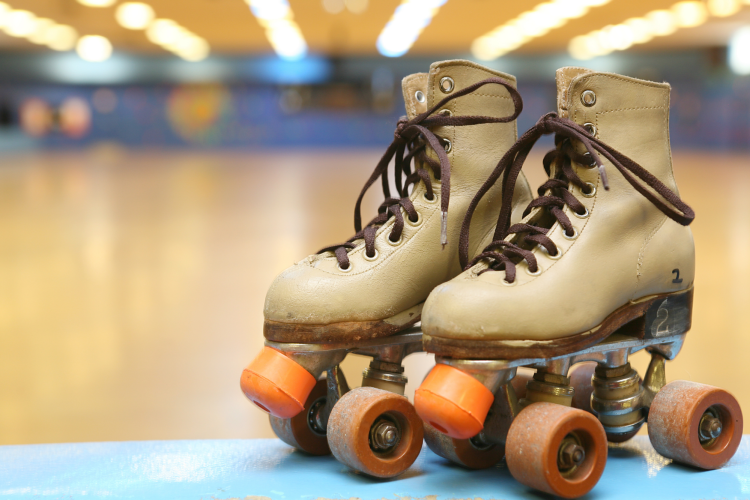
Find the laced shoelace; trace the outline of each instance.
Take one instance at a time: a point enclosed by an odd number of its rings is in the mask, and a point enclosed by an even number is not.
[[[444,248],[447,243],[447,218],[450,195],[450,162],[441,139],[429,129],[444,126],[465,126],[492,123],[506,123],[515,120],[522,111],[523,103],[520,95],[510,83],[500,78],[489,78],[469,86],[443,99],[436,105],[410,120],[403,116],[398,121],[393,140],[364,186],[356,202],[354,216],[355,235],[343,243],[323,248],[317,254],[333,251],[341,269],[346,270],[350,267],[348,251],[357,246],[356,240],[364,240],[366,254],[370,259],[375,256],[375,237],[378,229],[391,218],[396,218],[389,238],[394,244],[400,240],[405,222],[401,211],[402,207],[412,223],[417,222],[419,215],[409,197],[408,188],[422,181],[425,186],[427,200],[434,200],[433,186],[428,172],[423,166],[431,168],[434,176],[441,181],[441,243]],[[471,93],[487,84],[498,84],[507,89],[514,104],[514,113],[505,117],[475,116],[452,116],[440,113],[432,114],[452,100]],[[385,199],[378,208],[378,215],[363,228],[361,224],[361,204],[365,194],[378,178],[381,178],[383,192]],[[394,157],[395,172],[394,176],[398,199],[390,194],[388,167]],[[437,161],[426,154],[427,146],[437,154]],[[412,159],[415,163],[414,173],[410,170]]]
[[[689,225],[695,217],[693,210],[665,185],[643,167],[590,134],[587,130],[569,119],[558,117],[556,113],[547,113],[515,143],[503,157],[491,175],[476,194],[467,211],[462,227],[459,246],[460,261],[465,270],[484,259],[490,260],[490,266],[481,272],[505,270],[507,283],[515,282],[516,263],[525,260],[531,273],[539,272],[538,264],[532,250],[538,244],[551,256],[556,256],[559,251],[554,243],[547,235],[554,222],[538,226],[526,223],[510,224],[513,191],[517,178],[530,151],[540,137],[554,133],[556,148],[546,154],[543,161],[545,170],[550,174],[552,162],[556,164],[555,175],[538,188],[539,196],[527,206],[523,216],[528,215],[534,207],[544,209],[561,225],[567,237],[575,237],[575,230],[570,220],[563,210],[566,205],[579,215],[585,215],[586,207],[568,190],[571,184],[577,186],[585,193],[591,193],[592,186],[588,185],[577,176],[572,167],[572,162],[597,167],[605,190],[609,190],[607,175],[599,155],[609,160],[635,189],[668,217],[682,225]],[[478,255],[469,262],[469,229],[472,215],[481,199],[504,173],[502,182],[503,200],[493,241]],[[572,144],[574,140],[582,143],[586,150],[583,154],[577,152]],[[511,234],[515,235],[514,243],[505,240]]]

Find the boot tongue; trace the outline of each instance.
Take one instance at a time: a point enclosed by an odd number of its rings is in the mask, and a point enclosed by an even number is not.
[[[428,73],[416,73],[405,77],[402,81],[402,90],[408,119],[411,119],[427,110],[427,97],[428,77]]]
[[[587,69],[574,67],[564,67],[556,70],[557,96],[558,115],[563,118],[568,118],[568,112],[571,105],[568,101],[568,93],[572,82],[580,76],[587,74],[593,73],[593,71]]]

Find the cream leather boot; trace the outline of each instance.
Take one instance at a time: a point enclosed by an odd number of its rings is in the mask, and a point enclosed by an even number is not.
[[[672,168],[668,126],[670,85],[574,68],[562,68],[557,74],[559,118],[551,114],[544,117],[511,149],[507,168],[511,180],[516,173],[509,162],[513,154],[524,155],[542,134],[557,133],[557,149],[544,159],[551,178],[538,190],[541,197],[533,201],[523,222],[505,230],[504,241],[489,246],[472,267],[451,281],[436,287],[425,304],[422,321],[426,349],[439,354],[473,358],[512,358],[562,355],[598,342],[629,321],[643,315],[647,303],[656,297],[674,296],[673,301],[690,302],[694,276],[694,245],[691,230],[686,226],[692,219],[692,210],[679,200]],[[670,328],[659,323],[645,327]],[[600,157],[603,167],[595,168]]]
[[[378,216],[361,230],[359,226],[359,201],[355,211],[355,236],[345,243],[329,247],[300,261],[280,274],[271,286],[266,296],[264,334],[267,339],[280,342],[315,342],[353,340],[391,335],[419,321],[424,300],[435,286],[458,275],[461,270],[457,253],[461,224],[472,197],[516,138],[516,117],[522,105],[515,88],[515,78],[468,61],[457,60],[433,63],[428,74],[414,74],[402,80],[407,117],[400,121],[394,140],[359,197],[380,177],[387,176],[388,162],[393,156],[408,169],[409,157],[415,157],[417,173],[406,172],[407,182],[393,198],[387,191]],[[490,191],[477,208],[472,223],[472,237],[468,244],[472,251],[478,251],[491,241],[502,197],[498,186]],[[516,221],[531,197],[527,181],[519,175],[511,204]],[[397,165],[397,183],[401,183],[401,165]],[[405,155],[407,159],[400,162],[399,155]]]

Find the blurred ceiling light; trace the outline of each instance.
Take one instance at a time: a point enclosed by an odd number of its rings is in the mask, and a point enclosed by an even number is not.
[[[687,0],[676,3],[668,10],[663,9],[651,11],[643,17],[629,19],[617,26],[608,26],[574,38],[569,42],[568,51],[572,57],[583,60],[607,54],[615,50],[624,50],[635,44],[646,43],[656,36],[666,36],[672,34],[678,29],[698,26],[706,22],[709,14],[716,15],[710,4],[724,2],[739,6],[739,0],[709,0],[708,9],[702,1],[692,0]],[[729,7],[724,7],[725,11],[729,11]]]
[[[369,3],[368,0],[344,0],[345,5],[347,9],[351,12],[355,14],[359,14],[364,13],[367,9]]]
[[[407,53],[419,36],[424,28],[429,25],[432,19],[447,0],[402,0],[377,39],[376,46],[381,54],[388,57],[399,57]]]
[[[719,17],[726,17],[737,13],[741,7],[741,0],[708,0],[708,9],[711,15]]]
[[[26,37],[34,33],[36,26],[37,17],[32,12],[24,10],[13,10],[8,13],[5,24],[4,29],[7,34],[14,37]]]
[[[180,26],[175,21],[168,19],[155,19],[148,27],[146,31],[146,36],[151,42],[162,46],[171,44],[176,42],[180,35]]]
[[[587,13],[590,8],[607,4],[612,0],[550,0],[539,5],[474,40],[471,47],[472,54],[477,58],[483,60],[490,60],[501,56],[519,47],[534,38],[541,37],[551,30],[565,25],[569,20],[581,17]],[[575,43],[571,42],[572,50],[579,54],[583,54],[587,47],[593,45],[586,40],[578,39]],[[627,27],[617,29],[614,35],[620,45],[627,43]]]
[[[37,18],[35,26],[34,32],[27,36],[29,41],[36,44],[43,45],[47,43],[47,34],[50,29],[56,24],[53,20],[46,18]]]
[[[322,0],[322,5],[325,11],[331,14],[337,14],[341,12],[345,9],[345,5],[344,0]]]
[[[154,10],[147,4],[139,2],[127,2],[118,6],[115,15],[117,21],[123,28],[134,30],[142,30],[147,28],[151,23],[155,16]]]
[[[266,36],[278,56],[286,60],[299,60],[307,54],[307,45],[298,24],[294,21],[293,14],[287,0],[246,0],[253,14],[266,31]]]
[[[78,4],[79,3],[85,6],[92,7],[107,7],[111,6],[115,4],[117,0],[78,0]]]
[[[675,32],[677,28],[675,16],[669,10],[654,10],[645,15],[645,19],[651,24],[651,33],[656,36],[666,36]]]
[[[651,40],[653,37],[651,30],[651,26],[649,22],[642,18],[630,18],[622,24],[629,26],[633,34],[633,40],[635,44],[645,43]]]
[[[195,62],[205,59],[209,55],[210,49],[209,44],[203,39],[195,35],[189,35],[181,40],[173,49],[179,56],[188,61]]]
[[[707,20],[708,12],[704,3],[700,1],[682,1],[672,5],[671,10],[675,19],[675,24],[679,27],[683,28],[688,27],[694,27],[702,24]]]
[[[78,55],[83,59],[90,62],[101,62],[106,60],[112,55],[112,46],[108,39],[102,36],[96,35],[85,35],[78,42],[76,48]]]
[[[8,15],[11,11],[12,10],[9,5],[3,2],[0,2],[0,28],[4,27],[7,20]]]
[[[52,49],[58,51],[67,51],[74,48],[78,39],[78,34],[75,29],[67,25],[58,25],[53,26],[47,30],[45,43]]]
[[[733,72],[743,75],[750,74],[750,26],[741,28],[734,33],[730,41],[729,46],[728,59],[729,65]]]

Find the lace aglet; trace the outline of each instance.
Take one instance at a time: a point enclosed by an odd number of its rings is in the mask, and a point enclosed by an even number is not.
[[[603,186],[605,190],[609,190],[609,187],[608,178],[603,164],[599,164],[598,167]]]
[[[441,211],[441,244],[443,248],[444,249],[447,244],[447,212],[443,211],[442,213]]]

